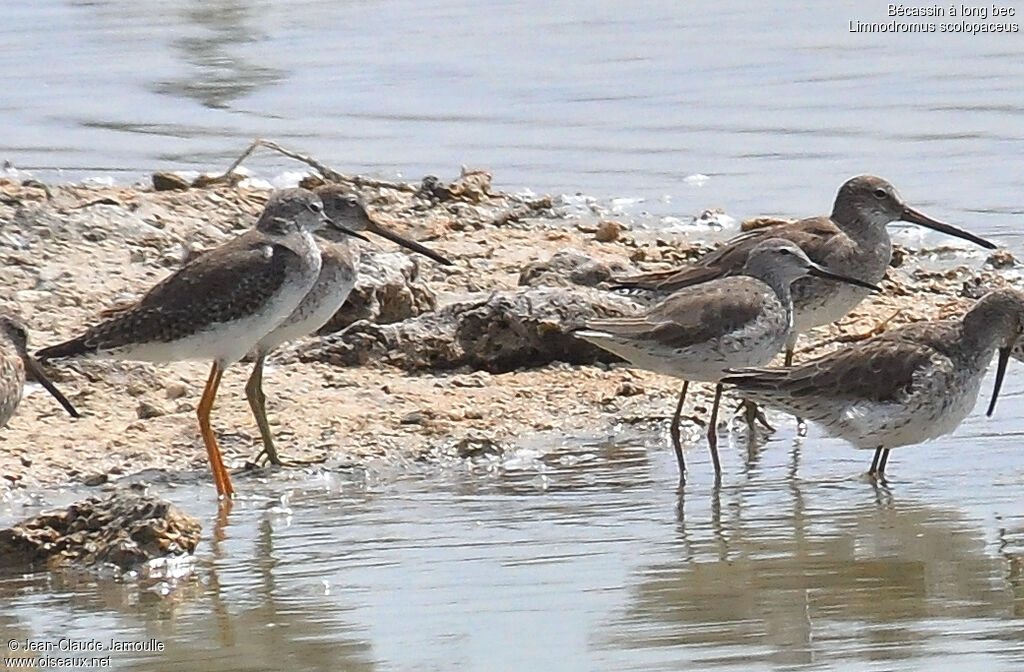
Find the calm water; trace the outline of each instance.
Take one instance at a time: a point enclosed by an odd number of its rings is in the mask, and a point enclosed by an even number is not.
[[[967,422],[957,438],[895,452],[888,488],[877,487],[859,477],[871,455],[815,435],[794,446],[791,430],[756,450],[737,444],[726,450],[724,486],[715,492],[704,447],[690,451],[694,477],[681,498],[676,490],[674,458],[656,433],[589,442],[539,439],[501,464],[462,464],[416,471],[239,479],[244,497],[227,516],[217,516],[211,486],[159,490],[203,518],[204,534],[193,581],[137,585],[37,575],[0,578],[2,639],[106,638],[163,641],[164,653],[112,654],[115,667],[140,670],[315,669],[439,670],[444,669],[848,669],[1020,669],[1024,662],[1024,479],[1017,443],[1020,435],[995,437],[1008,426],[977,418]],[[7,517],[25,512],[20,505],[0,510]],[[962,454],[969,444],[979,457]]]
[[[0,640],[108,637],[163,641],[164,654],[116,654],[112,663],[126,669],[640,669],[963,669],[1020,669],[1024,663],[1024,459],[1019,453],[1022,386],[1011,380],[995,421],[974,416],[954,437],[894,454],[890,488],[879,489],[858,478],[871,456],[813,435],[794,448],[789,424],[761,450],[729,449],[722,490],[714,492],[703,448],[692,450],[694,477],[680,500],[672,457],[657,431],[602,440],[543,436],[503,464],[238,481],[247,498],[219,519],[207,484],[160,490],[204,520],[195,581],[141,586],[36,574],[0,579]],[[452,177],[461,163],[491,168],[500,187],[627,199],[627,214],[683,217],[720,205],[734,216],[824,213],[843,179],[861,171],[885,175],[921,209],[1004,242],[1019,255],[1024,131],[1024,41],[1017,35],[889,35],[849,34],[849,20],[884,21],[884,3],[790,2],[784,12],[751,2],[488,2],[194,0],[190,2],[38,0],[3,7],[0,159],[51,180],[104,176],[128,183],[158,169],[221,170],[257,135],[312,153],[340,170],[417,179],[428,172]],[[267,178],[297,166],[263,155],[249,166]],[[14,502],[0,508],[3,523],[39,508]],[[40,505],[59,504],[81,493],[46,493]]]
[[[709,206],[725,206],[733,216],[826,213],[839,183],[858,172],[873,172],[891,179],[909,199],[939,216],[1011,243],[1018,235],[1024,177],[1017,164],[1024,147],[1024,34],[902,35],[850,33],[848,21],[885,21],[885,3],[792,1],[781,10],[747,0],[695,3],[601,0],[521,1],[418,0],[183,0],[36,0],[6,5],[0,31],[4,92],[0,102],[0,158],[49,178],[107,174],[128,182],[157,169],[222,170],[257,135],[309,151],[338,169],[417,179],[428,172],[452,178],[463,163],[492,169],[501,187],[643,199],[631,211],[688,217]],[[269,177],[298,165],[268,156],[251,167]],[[711,176],[701,188],[683,181],[693,173]]]

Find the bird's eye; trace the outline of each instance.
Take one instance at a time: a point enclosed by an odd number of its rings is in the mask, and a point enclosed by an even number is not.
[[[784,255],[792,255],[792,251],[791,250],[786,248],[783,248],[779,251]]]
[[[320,202],[311,202],[308,207],[312,212],[317,213],[323,213],[323,207]]]
[[[887,192],[882,188],[878,188],[873,191],[873,195],[878,199],[883,199],[887,196]]]
[[[347,204],[351,207],[356,207],[358,204],[358,200],[354,197],[349,197],[347,200]]]

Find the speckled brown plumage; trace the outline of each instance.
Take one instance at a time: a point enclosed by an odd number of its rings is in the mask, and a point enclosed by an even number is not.
[[[4,427],[14,414],[17,407],[21,401],[25,379],[24,367],[21,359],[15,351],[10,341],[0,331],[0,427]],[[0,315],[0,320],[4,319]]]
[[[876,450],[870,474],[883,474],[890,448],[922,442],[954,431],[975,405],[982,381],[995,352],[999,351],[996,381],[988,412],[992,414],[1010,353],[1024,333],[1024,294],[1017,290],[1003,289],[986,294],[962,318],[913,324],[872,338],[788,369],[751,368],[730,372],[721,382],[736,386],[742,397],[819,422],[828,433],[851,442],[855,447]]]
[[[815,404],[824,390],[829,390],[829,396],[877,402],[895,402],[912,392],[916,374],[930,366],[936,354],[949,357],[950,345],[959,339],[960,320],[911,325],[841,349],[818,358],[786,369],[747,369],[723,379],[725,383],[738,385],[745,393],[764,392],[783,394],[794,398],[794,404],[803,407]],[[802,398],[807,402],[795,401]]]
[[[234,489],[210,423],[210,414],[225,368],[239,359],[294,311],[320,274],[321,256],[311,233],[331,222],[324,214],[322,201],[313,193],[304,189],[286,189],[274,193],[253,229],[219,247],[197,257],[151,289],[138,302],[119,311],[72,340],[39,351],[42,358],[86,355],[160,362],[203,358],[213,363],[196,413],[219,496],[231,497]]]
[[[606,332],[622,338],[647,340],[669,348],[685,348],[704,343],[728,333],[739,331],[758,317],[762,311],[778,301],[763,281],[746,276],[725,278],[718,282],[695,286],[684,292],[675,293],[641,316],[587,320],[587,328]]]
[[[155,286],[134,305],[115,314],[107,320],[89,328],[84,334],[61,344],[40,350],[38,356],[42,359],[83,355],[103,351],[114,351],[140,343],[158,342],[169,343],[203,331],[219,323],[229,322],[254,313],[280,290],[290,270],[301,264],[300,256],[286,247],[268,242],[263,236],[250,231],[224,246],[200,255]]]
[[[662,293],[740,273],[751,250],[759,243],[770,238],[781,238],[797,244],[810,259],[839,273],[875,284],[883,279],[891,258],[891,240],[886,229],[887,223],[901,219],[968,240],[991,250],[995,245],[970,233],[931,219],[906,205],[891,184],[876,176],[862,175],[850,179],[839,188],[830,217],[814,217],[753,230],[732,239],[691,265],[683,268],[637,275],[617,280],[620,287],[642,289]],[[802,278],[792,285],[795,319],[794,330],[798,333],[839,319],[866,297],[868,291],[819,278]]]
[[[247,397],[261,433],[264,448],[252,461],[259,464],[264,456],[274,465],[284,464],[275,448],[265,409],[265,395],[262,388],[263,364],[268,353],[283,343],[305,336],[321,328],[342,306],[356,282],[358,251],[349,246],[348,236],[336,228],[328,227],[320,232],[321,266],[318,278],[295,310],[273,330],[265,335],[255,347],[256,362],[246,388]],[[337,224],[342,224],[352,231],[369,231],[445,265],[452,264],[449,260],[418,243],[407,239],[391,231],[376,221],[360,197],[343,185],[330,184],[317,188],[316,193],[323,201],[326,214]]]

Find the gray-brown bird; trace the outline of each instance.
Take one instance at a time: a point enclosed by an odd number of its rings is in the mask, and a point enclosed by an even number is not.
[[[247,398],[260,430],[263,448],[252,462],[257,463],[265,456],[270,463],[280,466],[284,464],[276,449],[265,410],[266,398],[262,388],[264,362],[270,352],[283,343],[311,334],[325,325],[342,306],[355,285],[358,265],[358,250],[350,246],[347,236],[329,227],[319,230],[321,262],[319,275],[303,299],[290,315],[274,329],[261,338],[255,347],[256,361],[246,387]],[[372,232],[444,265],[451,265],[451,261],[417,242],[404,238],[378,222],[368,211],[363,201],[344,186],[331,184],[320,187],[315,191],[323,202],[327,216],[351,230]]]
[[[757,368],[735,370],[721,379],[724,384],[735,386],[739,394],[766,406],[783,410],[819,423],[828,434],[845,439],[860,449],[875,450],[869,475],[883,476],[891,448],[919,443],[954,431],[974,408],[983,379],[995,353],[999,354],[994,389],[987,413],[993,413],[1010,355],[1024,332],[1024,293],[1009,288],[988,293],[960,318],[906,325],[787,369]]]
[[[321,267],[321,255],[311,233],[328,224],[358,238],[363,236],[329,220],[319,197],[306,189],[284,189],[272,195],[254,228],[219,247],[197,256],[151,289],[133,305],[119,311],[74,339],[39,351],[38,356],[44,360],[62,357],[83,357],[164,362],[196,359],[213,361],[197,414],[218,494],[229,498],[234,491],[209,420],[211,411],[224,369],[245,356],[264,337],[291,315],[316,281]]]
[[[881,282],[891,261],[892,243],[886,227],[893,221],[910,222],[993,249],[996,245],[971,233],[936,220],[907,205],[892,185],[884,179],[869,174],[848,179],[838,190],[831,215],[811,218],[759,228],[737,236],[691,265],[684,268],[625,277],[617,281],[618,286],[667,293],[714,279],[741,273],[750,251],[759,243],[770,238],[782,238],[797,244],[811,260],[840,274],[875,285]],[[805,277],[793,283],[794,321],[793,332],[786,349],[786,364],[791,363],[795,341],[799,334],[842,318],[871,292],[866,288],[817,277]]]

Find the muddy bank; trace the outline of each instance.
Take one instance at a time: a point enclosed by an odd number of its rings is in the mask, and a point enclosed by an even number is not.
[[[606,291],[607,280],[618,273],[665,268],[692,260],[710,248],[697,225],[691,240],[654,234],[601,213],[583,215],[559,198],[494,193],[485,173],[472,172],[454,183],[389,184],[358,177],[351,182],[381,219],[456,261],[446,268],[398,251],[389,242],[362,245],[360,285],[322,334],[279,349],[268,361],[265,384],[271,421],[283,453],[296,458],[323,455],[345,463],[430,459],[515,447],[518,438],[534,432],[609,433],[623,422],[652,422],[652,437],[661,436],[660,420],[671,413],[679,381],[608,365],[611,357],[572,337],[569,331],[589,315],[625,314],[638,308],[637,299]],[[53,343],[77,333],[107,308],[136,297],[197,252],[220,244],[251,226],[269,191],[243,182],[171,189],[44,185],[7,179],[0,181],[0,301],[13,305],[30,323],[33,346]],[[102,486],[147,469],[166,469],[177,477],[207,480],[206,459],[194,413],[208,363],[80,362],[50,366],[54,378],[85,416],[73,421],[42,391],[32,391],[8,427],[0,431],[0,490],[77,481]],[[1015,265],[1006,253],[899,250],[883,289],[840,323],[818,331],[798,346],[804,357],[866,334],[882,322],[894,325],[951,313],[984,288],[1005,282],[994,270]],[[243,362],[228,370],[212,418],[230,465],[241,468],[260,442],[242,392],[248,365]],[[710,400],[702,388],[686,411],[697,418]]]

